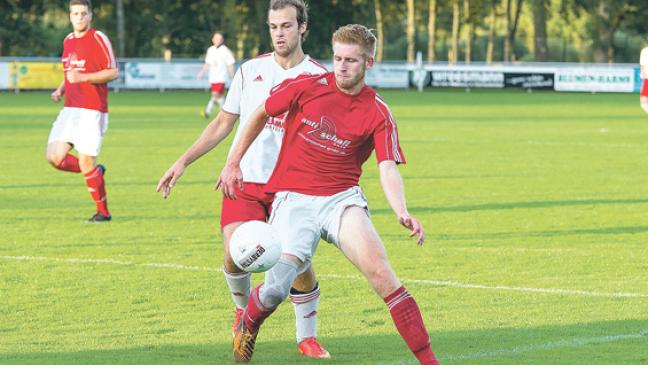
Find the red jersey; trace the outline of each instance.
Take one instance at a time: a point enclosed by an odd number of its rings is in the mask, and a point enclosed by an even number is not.
[[[76,38],[72,32],[64,39],[62,59],[65,74],[70,70],[76,70],[82,73],[92,73],[111,68],[117,68],[117,66],[110,41],[107,36],[91,27],[82,37]],[[96,110],[103,112],[108,112],[108,106],[107,102],[108,90],[107,84],[94,84],[87,82],[71,84],[65,77],[65,101],[64,106],[69,107],[75,107]]]
[[[265,103],[266,112],[271,116],[279,116],[286,112],[284,139],[276,167],[268,183],[268,192],[289,191],[318,196],[329,196],[358,185],[363,165],[375,148],[377,161],[391,160],[403,164],[405,160],[399,144],[396,125],[389,109],[380,96],[367,85],[356,95],[345,94],[336,85],[334,73],[320,75],[303,75],[293,79],[289,79],[274,88]]]

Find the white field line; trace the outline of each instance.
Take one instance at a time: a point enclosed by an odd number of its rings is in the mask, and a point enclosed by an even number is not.
[[[497,285],[490,286],[488,285],[474,284],[451,281],[411,279],[400,278],[405,283],[445,287],[502,291],[510,291],[565,295],[604,297],[629,297],[648,298],[648,294],[627,292],[602,292],[583,290],[576,290],[553,288],[516,287]],[[220,272],[221,270],[217,268],[163,263],[137,263],[129,261],[109,259],[56,258],[33,256],[0,256],[0,259],[6,260],[23,261],[40,261],[79,264],[102,264],[162,268],[178,270]],[[365,280],[361,275],[349,275],[319,274],[318,277],[323,278],[342,280]]]
[[[508,349],[480,352],[475,352],[466,354],[456,355],[440,356],[438,360],[447,361],[454,361],[473,360],[483,358],[518,355],[524,353],[549,350],[567,347],[578,347],[593,344],[597,344],[644,338],[648,339],[648,329],[640,332],[632,334],[624,334],[587,338],[576,338],[566,339],[538,344],[520,346]],[[411,359],[398,361],[377,363],[377,365],[413,365],[419,363]]]

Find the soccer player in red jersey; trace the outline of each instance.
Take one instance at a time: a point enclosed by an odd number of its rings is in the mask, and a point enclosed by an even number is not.
[[[70,20],[74,31],[64,38],[62,59],[65,79],[51,95],[51,99],[57,103],[65,93],[65,103],[52,127],[49,137],[46,157],[50,164],[59,170],[83,174],[90,194],[96,205],[96,214],[88,220],[92,222],[104,222],[112,220],[108,208],[104,178],[105,166],[96,164],[96,158],[100,152],[103,136],[108,127],[107,83],[118,78],[118,69],[110,42],[107,36],[91,27],[92,9],[90,0],[72,0],[69,2]],[[73,147],[78,151],[78,157],[69,153]]]
[[[250,362],[259,328],[287,296],[293,279],[307,267],[321,238],[335,245],[365,276],[374,290],[385,302],[397,329],[409,348],[422,365],[438,364],[417,303],[401,283],[390,266],[383,244],[370,219],[367,202],[358,184],[362,165],[374,150],[378,161],[381,183],[388,201],[401,225],[410,230],[419,245],[423,244],[425,235],[421,223],[408,213],[402,180],[397,165],[406,162],[398,142],[396,125],[387,104],[364,81],[366,69],[374,65],[375,37],[365,26],[349,25],[337,29],[332,38],[334,72],[321,75],[301,76],[284,82],[273,90],[263,106],[255,111],[231,153],[217,183],[229,199],[236,199],[242,192],[244,176],[239,166],[242,156],[261,130],[268,116],[286,115],[284,140],[277,164],[266,190],[276,193],[269,221],[282,239],[282,255],[278,263],[266,273],[264,283],[253,290],[234,340],[233,353],[235,362]]]
[[[268,13],[268,24],[274,52],[261,55],[242,64],[235,74],[224,104],[216,117],[206,128],[197,140],[165,173],[159,181],[157,189],[167,199],[172,188],[190,164],[217,146],[233,129],[238,118],[240,122],[234,139],[237,140],[252,114],[266,100],[272,88],[285,80],[304,74],[323,74],[327,69],[303,52],[302,45],[306,35],[308,19],[307,5],[301,0],[271,0]],[[244,222],[254,220],[266,221],[273,196],[265,192],[265,186],[274,168],[279,152],[283,135],[283,116],[266,119],[264,130],[245,154],[241,167],[246,174],[245,191],[237,200],[223,199],[220,222],[223,239],[223,272],[236,309],[233,330],[238,328],[242,314],[250,296],[251,274],[240,270],[234,263],[229,252],[229,242],[234,231]],[[317,319],[320,291],[312,266],[296,278],[290,291],[290,297],[296,317],[296,339],[299,353],[311,358],[329,358],[330,354],[317,339]]]

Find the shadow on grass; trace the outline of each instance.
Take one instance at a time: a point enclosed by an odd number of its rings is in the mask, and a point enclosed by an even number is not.
[[[643,364],[648,362],[648,320],[626,320],[585,323],[563,326],[546,326],[523,328],[504,328],[443,332],[435,332],[431,334],[433,346],[442,363],[465,364],[563,364],[568,365],[615,364]],[[233,364],[230,353],[230,343],[208,345],[164,345],[112,350],[92,350],[73,352],[0,353],[0,364],[138,364],[170,365],[181,364]],[[395,331],[393,335],[362,335],[351,337],[331,337],[322,339],[334,358],[330,360],[317,360],[305,358],[297,354],[294,342],[273,340],[259,335],[253,364],[284,365],[296,364],[413,365],[417,363]]]
[[[408,210],[412,213],[434,213],[457,212],[464,212],[513,209],[524,209],[547,208],[571,206],[621,205],[642,204],[648,204],[648,199],[581,199],[576,200],[537,201],[523,202],[516,202],[496,203],[443,207],[410,207]],[[392,209],[383,208],[381,209],[371,209],[371,215],[392,214]]]

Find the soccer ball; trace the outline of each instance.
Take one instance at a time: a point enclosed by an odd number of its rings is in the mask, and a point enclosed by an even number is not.
[[[276,264],[280,257],[282,249],[279,237],[272,227],[267,223],[259,221],[251,221],[241,224],[234,232],[230,241],[230,253],[233,260],[237,267],[244,271],[256,273],[267,271]]]

